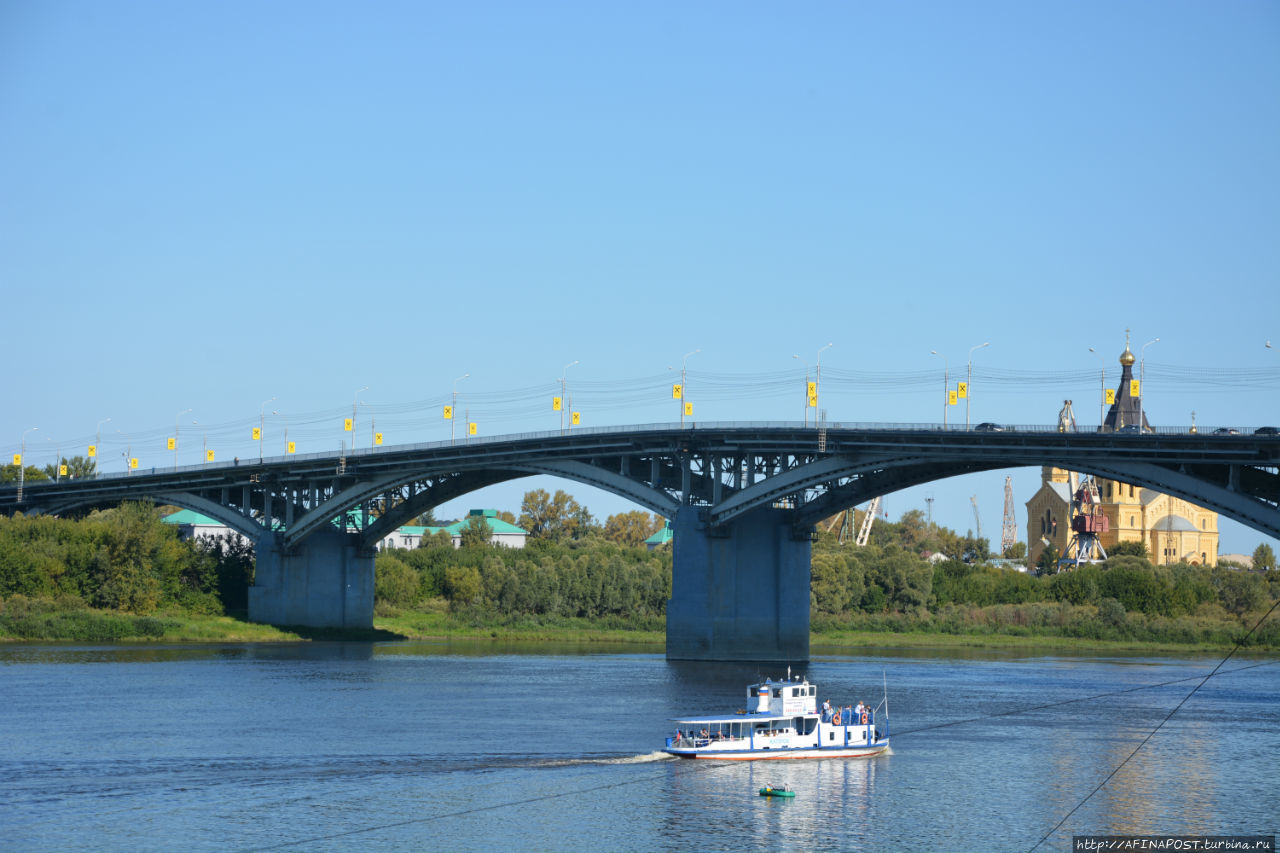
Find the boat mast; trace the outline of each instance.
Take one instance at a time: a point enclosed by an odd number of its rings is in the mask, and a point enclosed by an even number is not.
[[[886,724],[889,717],[889,711],[887,699],[887,675],[884,669],[882,667],[883,689],[883,699],[885,711]]]

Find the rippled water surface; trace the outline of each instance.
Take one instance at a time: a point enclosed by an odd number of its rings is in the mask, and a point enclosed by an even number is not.
[[[724,763],[671,760],[657,751],[675,716],[742,708],[745,684],[781,671],[752,665],[669,663],[660,655],[596,647],[545,654],[509,647],[337,643],[325,644],[109,648],[22,646],[0,647],[0,840],[10,850],[672,850],[888,850],[902,849],[1029,850],[1111,773],[1115,775],[1039,849],[1068,850],[1072,834],[1274,834],[1280,821],[1280,666],[1267,659],[1234,658],[1126,762],[1132,752],[1218,662],[1216,658],[1129,658],[889,653],[816,658],[805,672],[834,703],[880,702],[882,673],[888,680],[892,753],[875,759]],[[794,787],[795,800],[760,799],[756,791],[768,783]]]

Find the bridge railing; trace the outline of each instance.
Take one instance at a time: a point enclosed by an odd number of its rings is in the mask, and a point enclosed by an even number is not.
[[[676,431],[696,432],[700,429],[784,429],[833,432],[850,431],[983,433],[1043,434],[1060,432],[1056,425],[1034,424],[957,424],[830,421],[819,424],[790,421],[724,421],[708,422],[686,421],[683,425],[677,422],[584,427],[512,433],[490,436],[478,436],[338,451],[324,451],[263,457],[260,464],[276,464],[289,461],[304,462],[366,459],[390,452],[412,452],[495,445],[504,443],[553,439],[557,437]],[[1195,435],[1221,440],[1253,435],[1253,430],[1245,427],[1221,427],[1210,425],[1196,428],[1188,426],[1153,426],[1140,433],[1136,430],[1108,433],[1118,438],[1138,437],[1142,435]],[[143,474],[211,472],[258,465],[258,461],[237,459],[230,462],[199,463],[177,466],[152,466],[134,471],[95,473],[94,480],[125,479]],[[1074,432],[1078,434],[1095,433],[1099,427],[1080,425]],[[39,485],[35,482],[28,482],[28,488]]]

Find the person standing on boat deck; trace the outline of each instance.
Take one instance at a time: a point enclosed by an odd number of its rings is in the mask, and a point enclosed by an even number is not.
[[[832,715],[832,711],[829,700],[824,700],[822,718],[823,722],[831,722]]]

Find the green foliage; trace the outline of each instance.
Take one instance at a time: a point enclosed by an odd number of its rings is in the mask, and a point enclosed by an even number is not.
[[[382,552],[375,557],[375,601],[385,602],[395,607],[407,607],[415,603],[421,595],[421,582],[418,572],[411,566],[399,558],[400,552]]]
[[[562,490],[557,490],[553,497],[544,490],[539,489],[525,493],[522,502],[519,526],[525,530],[530,538],[542,538],[558,541],[569,539],[582,539],[599,529],[588,510]]]
[[[78,599],[66,598],[56,602],[45,600],[32,600],[20,595],[15,595],[5,601],[0,609],[0,635],[24,639],[61,640],[87,642],[107,642],[120,640],[163,637],[168,621],[148,616],[127,616],[113,613],[88,610]]]
[[[663,527],[665,520],[657,514],[651,515],[642,511],[633,511],[609,516],[603,528],[603,537],[612,542],[635,547],[642,546],[647,539]]]
[[[1009,547],[1005,549],[1003,555],[1006,559],[1019,560],[1025,559],[1027,552],[1027,544],[1023,542],[1015,542]]]
[[[1036,562],[1037,569],[1042,573],[1051,574],[1058,571],[1058,564],[1061,556],[1057,548],[1051,545],[1045,548],[1041,553]]]
[[[1230,612],[1240,615],[1260,609],[1265,605],[1269,605],[1268,585],[1262,577],[1254,573],[1219,569],[1213,572],[1212,581],[1217,590],[1222,606]]]
[[[1276,557],[1274,552],[1270,545],[1262,542],[1254,551],[1252,555],[1252,568],[1256,571],[1267,571],[1277,569]]]
[[[67,471],[65,475],[59,473],[53,464],[46,465],[43,471],[48,479],[73,479],[90,478],[96,475],[96,460],[78,455],[70,458],[61,457],[60,464],[67,465]]]
[[[50,478],[40,469],[31,465],[24,466],[20,472],[19,465],[9,464],[0,468],[0,483],[17,483],[21,479],[26,482],[41,481],[46,481]]]
[[[493,532],[491,526],[483,516],[469,516],[460,529],[460,546],[465,549],[471,548],[488,547],[491,543]]]
[[[1149,557],[1147,546],[1145,542],[1141,541],[1128,541],[1117,543],[1111,547],[1108,555],[1109,557],[1130,556],[1143,558],[1145,559]]]
[[[147,614],[162,606],[174,605],[196,613],[219,614],[232,602],[242,606],[252,575],[252,551],[245,546],[211,547],[208,543],[179,541],[177,529],[162,522],[153,505],[131,503],[75,521],[44,516],[0,518],[0,599],[16,595],[47,598],[72,597],[97,608]]]

